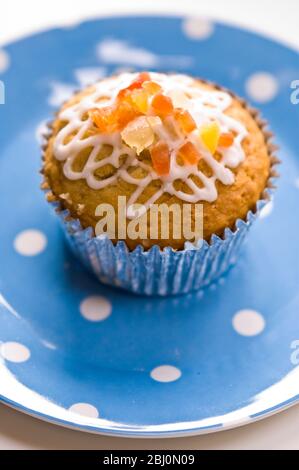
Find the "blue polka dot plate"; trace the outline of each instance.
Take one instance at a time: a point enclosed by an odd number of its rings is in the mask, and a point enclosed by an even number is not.
[[[273,41],[243,30],[197,18],[161,17],[109,17],[91,21],[66,29],[55,29],[9,44],[0,51],[0,77],[1,83],[0,130],[1,149],[0,162],[0,397],[3,402],[25,412],[54,423],[86,431],[125,436],[173,436],[205,433],[241,425],[269,415],[297,402],[299,397],[299,252],[298,247],[299,158],[298,154],[299,96],[295,80],[299,78],[298,53]],[[128,68],[174,70],[200,76],[228,87],[260,107],[276,134],[282,160],[281,177],[275,199],[266,205],[254,227],[237,266],[216,284],[194,294],[167,298],[143,298],[100,285],[68,251],[57,217],[50,210],[39,187],[40,137],[44,124],[56,107],[77,88],[105,75]]]

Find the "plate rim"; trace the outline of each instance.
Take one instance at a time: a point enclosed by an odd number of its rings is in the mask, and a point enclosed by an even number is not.
[[[240,421],[236,421],[229,424],[215,425],[207,427],[195,428],[191,428],[184,431],[140,431],[142,432],[130,430],[127,426],[124,430],[113,430],[103,427],[86,426],[69,422],[62,419],[54,418],[47,414],[35,411],[7,398],[0,394],[0,403],[14,410],[30,417],[59,427],[89,434],[111,437],[138,439],[162,439],[192,437],[232,430],[250,425],[271,417],[279,413],[283,412],[299,403],[299,394],[292,398],[270,408],[253,417],[249,416]]]
[[[101,13],[84,19],[76,21],[72,24],[59,24],[43,28],[32,33],[25,33],[12,40],[5,41],[0,43],[0,49],[11,46],[15,44],[31,38],[35,38],[46,33],[48,33],[54,30],[69,30],[74,29],[83,24],[91,23],[112,18],[120,20],[124,18],[135,18],[139,19],[150,18],[176,18],[181,19],[190,17],[192,13],[192,10],[186,12],[186,10],[167,12],[168,11],[147,10],[139,11],[137,8],[136,11],[128,12],[129,11],[115,13],[114,11]],[[219,19],[207,14],[196,14],[197,18],[209,21],[216,25],[224,26],[239,31],[243,31],[275,44],[289,50],[299,55],[299,45],[297,46],[290,41],[278,38],[274,35],[263,30],[255,29],[254,27],[236,22],[226,19]]]

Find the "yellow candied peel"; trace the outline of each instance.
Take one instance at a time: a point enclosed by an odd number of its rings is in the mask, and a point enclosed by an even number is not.
[[[212,155],[214,155],[217,149],[219,141],[220,135],[220,129],[219,124],[215,121],[213,121],[202,126],[200,130],[200,138],[205,147],[210,151]]]

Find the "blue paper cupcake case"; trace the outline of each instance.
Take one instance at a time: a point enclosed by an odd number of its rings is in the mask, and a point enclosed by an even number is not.
[[[162,250],[156,245],[147,251],[140,245],[131,252],[123,240],[114,245],[106,236],[95,237],[92,228],[83,229],[79,220],[72,218],[69,211],[63,207],[63,201],[57,199],[50,202],[59,216],[68,242],[72,251],[97,278],[101,283],[121,288],[136,294],[151,296],[164,296],[184,294],[201,289],[216,281],[230,269],[237,261],[240,249],[254,220],[258,217],[260,211],[270,199],[272,195],[277,174],[274,167],[280,162],[273,154],[278,148],[271,143],[273,134],[267,130],[267,123],[260,118],[259,112],[247,106],[245,101],[239,98],[237,99],[246,107],[259,125],[265,136],[271,158],[271,169],[268,184],[264,191],[261,199],[257,203],[254,211],[248,212],[245,220],[237,219],[234,230],[226,228],[222,238],[213,234],[210,241],[202,241],[196,246],[186,242],[184,250],[176,251],[169,247]],[[49,133],[44,139],[48,139],[51,133],[51,129]],[[47,190],[47,181],[44,186]]]

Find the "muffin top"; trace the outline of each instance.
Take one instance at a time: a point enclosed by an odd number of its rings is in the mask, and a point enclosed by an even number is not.
[[[225,228],[233,228],[237,218],[245,219],[248,212],[254,208],[267,183],[270,169],[270,156],[263,132],[253,115],[243,103],[231,94],[205,82],[184,75],[152,73],[126,73],[103,80],[77,94],[63,106],[55,119],[45,153],[44,172],[50,199],[60,200],[64,206],[70,210],[72,216],[80,219],[82,226],[95,228],[99,219],[96,213],[98,205],[105,203],[112,205],[118,215],[118,196],[126,196],[126,217],[128,222],[136,216],[136,203],[141,204],[145,211],[155,204],[190,204],[193,216],[196,204],[203,204],[203,236],[208,241],[212,234],[222,235]],[[146,249],[155,244],[183,249],[185,238],[175,238],[171,229],[167,239],[143,237],[132,240],[127,235],[123,237],[130,249],[141,243]]]

